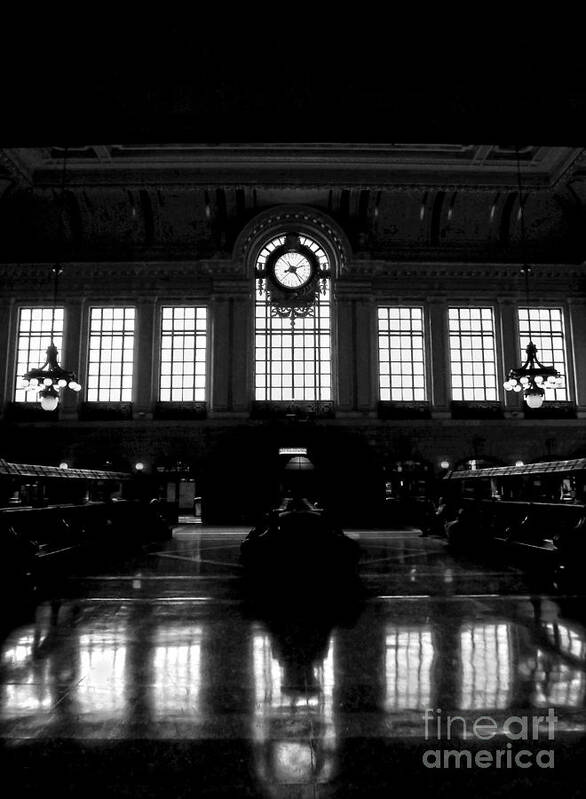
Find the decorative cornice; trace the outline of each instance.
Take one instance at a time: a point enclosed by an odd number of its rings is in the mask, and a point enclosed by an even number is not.
[[[521,281],[520,264],[509,264],[453,262],[434,263],[398,262],[383,260],[367,260],[363,261],[354,261],[348,265],[347,277],[364,276],[385,279],[458,279],[475,279],[484,278],[490,280]],[[552,280],[563,281],[559,288],[567,289],[567,280],[586,280],[586,264],[576,265],[545,264],[535,266],[533,280]]]
[[[0,148],[0,163],[7,171],[15,183],[19,186],[28,188],[32,186],[33,182],[31,174],[23,167],[18,159],[14,155],[12,150],[4,149]]]
[[[215,279],[233,279],[237,281],[242,278],[239,265],[230,260],[220,261],[205,261],[196,262],[146,263],[142,262],[106,263],[65,263],[63,276],[60,287],[61,296],[98,289],[105,290],[116,289],[127,284],[133,289],[171,293],[175,290],[183,290],[186,285],[192,286],[195,292],[202,289],[212,290]],[[0,281],[6,293],[16,292],[20,294],[25,290],[47,291],[51,288],[49,274],[52,264],[46,263],[32,264],[0,264]]]
[[[155,263],[66,263],[60,287],[60,299],[64,301],[115,296],[129,298],[143,297],[179,299],[187,295],[204,300],[228,298],[250,299],[254,288],[253,278],[243,274],[242,262],[218,261]],[[490,292],[516,299],[524,293],[524,284],[519,264],[428,262],[411,262],[369,259],[349,261],[342,275],[334,281],[334,294],[338,299],[379,297],[385,294],[419,297],[442,292],[483,294]],[[531,289],[533,301],[546,301],[550,297],[581,303],[586,295],[586,265],[543,264],[535,266]],[[0,264],[0,280],[4,300],[28,298],[48,301],[52,292],[51,263]]]

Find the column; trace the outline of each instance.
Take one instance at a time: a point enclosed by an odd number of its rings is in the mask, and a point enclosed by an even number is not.
[[[251,377],[253,341],[253,312],[254,306],[249,282],[247,281],[234,291],[233,281],[230,286],[214,285],[214,298],[212,306],[211,374],[211,410],[215,413],[234,415],[248,415],[252,393]]]
[[[448,311],[447,302],[442,298],[427,298],[428,308],[428,345],[427,350],[429,354],[428,377],[429,381],[429,395],[432,408],[432,418],[444,418],[450,415],[449,405],[450,397],[450,373]]]
[[[154,382],[156,372],[153,367],[155,355],[155,300],[151,298],[138,298],[137,303],[137,316],[135,324],[135,353],[134,376],[134,409],[133,414],[134,418],[149,419],[153,418]]]
[[[521,364],[520,357],[516,303],[509,299],[497,298],[500,318],[500,346],[498,350],[500,357],[500,366],[502,370],[498,372],[499,390],[504,397],[505,417],[512,417],[522,413],[522,404],[518,393],[511,391],[505,391],[502,385],[508,374],[509,370]]]
[[[367,412],[375,409],[375,397],[373,360],[376,356],[376,339],[373,326],[373,304],[369,299],[359,298],[354,303],[355,355],[355,366],[354,373],[356,386],[355,390],[356,402],[357,411]]]
[[[229,301],[227,297],[216,297],[212,304],[212,320],[211,365],[210,371],[211,387],[210,394],[212,411],[226,412],[229,407],[230,361],[230,312]]]
[[[586,418],[586,366],[583,355],[586,350],[586,300],[572,298],[568,300],[569,316],[567,327],[570,334],[566,339],[567,356],[574,374],[575,396],[578,418]],[[579,359],[578,354],[583,354]]]
[[[357,285],[348,286],[339,285],[336,292],[337,348],[338,409],[343,412],[364,414],[374,412],[376,404],[376,393],[374,359],[376,358],[376,340],[371,296],[372,292],[371,285]]]
[[[0,414],[5,404],[12,400],[13,392],[13,382],[12,377],[9,373],[8,364],[14,363],[14,358],[9,356],[9,349],[11,337],[11,333],[13,326],[11,318],[11,303],[7,300],[0,302],[0,396],[1,400],[0,405]]]
[[[252,395],[251,372],[253,341],[253,302],[251,297],[248,295],[231,297],[229,305],[230,313],[231,348],[230,393],[231,401],[231,409],[237,412],[248,412]]]
[[[344,412],[352,411],[354,406],[353,389],[354,356],[353,335],[353,302],[349,299],[339,299],[335,303],[337,324],[337,402],[339,411]]]
[[[59,414],[61,419],[66,420],[77,419],[78,403],[84,395],[86,376],[80,372],[83,367],[81,362],[82,340],[82,301],[71,300],[64,303],[64,310],[65,316],[64,325],[63,348],[59,354],[61,366],[66,369],[74,372],[77,380],[82,386],[82,391],[77,393],[67,388],[61,390],[60,410]]]

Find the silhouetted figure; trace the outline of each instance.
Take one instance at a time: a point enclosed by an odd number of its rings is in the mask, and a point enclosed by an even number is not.
[[[299,589],[303,588],[306,593],[325,592],[333,586],[350,588],[357,579],[357,567],[360,551],[357,542],[348,537],[337,527],[331,524],[328,514],[315,508],[306,497],[292,496],[268,514],[250,532],[241,545],[241,560],[253,590],[266,590],[284,596],[288,595],[295,601],[299,601]]]

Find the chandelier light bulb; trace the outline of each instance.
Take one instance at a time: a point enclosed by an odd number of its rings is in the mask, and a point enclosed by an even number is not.
[[[30,379],[30,386],[31,388],[35,388],[38,386],[39,382],[37,378],[34,378]]]
[[[60,387],[58,388],[63,388],[67,385],[67,381],[63,379],[59,379],[57,383],[57,385]]]
[[[53,411],[57,408],[59,400],[58,396],[55,394],[47,394],[41,396],[40,404],[43,410],[48,411]]]
[[[543,404],[544,398],[544,394],[543,390],[538,389],[534,389],[529,391],[525,395],[525,400],[529,408],[534,409],[540,408]]]

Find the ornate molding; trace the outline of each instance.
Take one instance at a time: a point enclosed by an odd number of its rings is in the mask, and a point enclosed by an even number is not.
[[[284,205],[271,208],[259,214],[241,231],[234,246],[234,260],[242,264],[252,274],[258,252],[267,240],[278,233],[291,231],[305,233],[322,247],[327,255],[333,275],[340,274],[344,269],[352,251],[346,235],[340,226],[326,214],[312,207]]]

